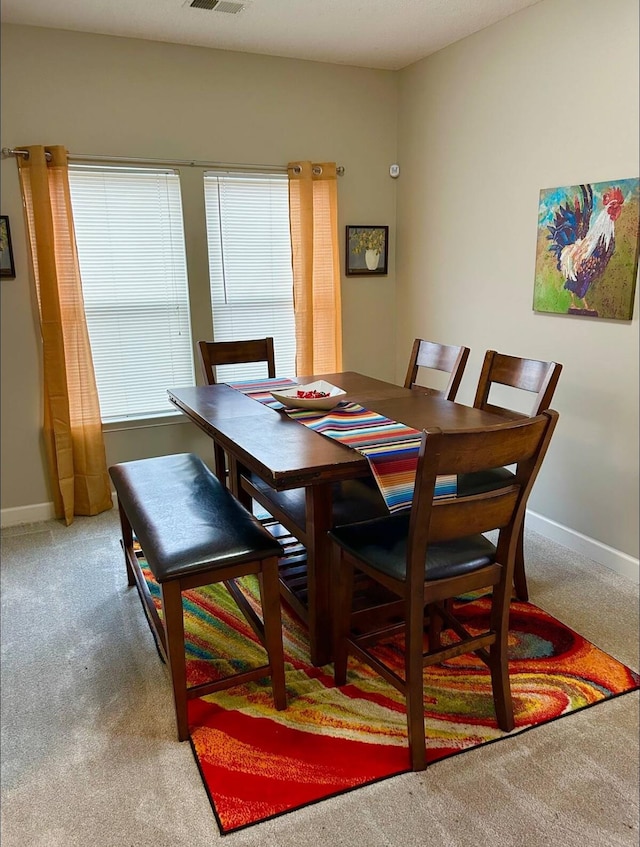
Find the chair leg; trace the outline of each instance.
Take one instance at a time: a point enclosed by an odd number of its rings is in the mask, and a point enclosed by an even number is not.
[[[286,709],[287,705],[281,613],[278,568],[278,558],[264,560],[259,580],[265,635],[265,643],[271,670],[271,678],[274,702],[276,709],[281,710]]]
[[[189,736],[187,709],[186,662],[185,653],[183,611],[181,587],[178,580],[172,580],[161,584],[162,604],[166,639],[168,667],[171,675],[178,734],[179,741],[187,740]]]
[[[333,558],[335,591],[334,600],[334,681],[337,686],[342,686],[346,684],[347,667],[349,649],[348,644],[353,597],[354,570],[352,564],[343,558],[340,548],[334,547],[334,554]]]
[[[427,612],[429,620],[428,630],[429,648],[429,652],[438,649],[441,645],[441,634],[443,621],[442,617],[439,613],[437,604],[433,603],[427,606]]]
[[[514,578],[515,592],[518,599],[522,601],[528,601],[529,597],[527,582],[525,573],[524,558],[524,522],[520,530],[517,543],[514,573]]]
[[[505,732],[510,732],[514,727],[514,719],[513,704],[510,684],[508,660],[509,593],[501,585],[494,588],[491,616],[491,628],[496,634],[496,640],[489,650],[489,664],[491,676],[494,704],[498,726]]]
[[[408,605],[406,625],[405,665],[407,720],[409,743],[412,767],[414,771],[425,770],[426,764],[424,717],[423,656],[424,610],[421,602],[410,601]]]

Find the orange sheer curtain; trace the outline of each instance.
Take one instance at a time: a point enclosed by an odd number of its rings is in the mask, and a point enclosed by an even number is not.
[[[28,156],[17,157],[28,229],[39,310],[43,350],[44,396],[44,433],[56,516],[71,525],[74,515],[95,515],[112,507],[98,397],[86,323],[73,223],[68,176],[68,156],[64,147],[27,146]]]
[[[288,167],[289,177],[290,218],[293,263],[295,323],[296,327],[296,374],[303,375],[335,372],[342,370],[342,326],[337,214],[337,176],[335,163],[313,163],[305,161],[290,163]]]

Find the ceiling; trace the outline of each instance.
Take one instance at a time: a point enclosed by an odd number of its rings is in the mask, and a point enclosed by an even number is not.
[[[0,18],[2,22],[95,33],[372,68],[398,70],[541,0],[46,0],[2,0]],[[212,10],[191,7],[192,2],[218,6]]]

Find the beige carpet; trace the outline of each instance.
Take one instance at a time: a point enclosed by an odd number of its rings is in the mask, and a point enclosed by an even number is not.
[[[225,837],[220,836],[188,744],[176,742],[170,687],[134,590],[128,589],[118,539],[117,515],[113,512],[94,518],[78,518],[69,529],[54,521],[2,530],[1,594],[2,658],[2,792],[0,842],[3,847],[205,847],[217,844],[269,847],[506,847],[638,847],[638,693],[632,693],[511,739],[436,764],[421,774],[405,774]],[[529,532],[526,552],[532,601],[620,660],[638,670],[638,586],[585,558]]]

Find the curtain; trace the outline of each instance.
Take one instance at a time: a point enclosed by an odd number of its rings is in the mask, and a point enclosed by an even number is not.
[[[294,308],[296,332],[296,375],[306,375],[336,372],[342,370],[342,326],[337,214],[337,176],[335,163],[313,163],[306,161],[290,163],[288,167],[289,181],[290,218],[294,288]]]
[[[27,146],[28,157],[17,156],[38,302],[43,352],[44,402],[44,435],[56,516],[71,525],[74,515],[95,515],[112,507],[98,397],[84,309],[81,283],[75,241],[68,177],[68,156],[64,147]]]

